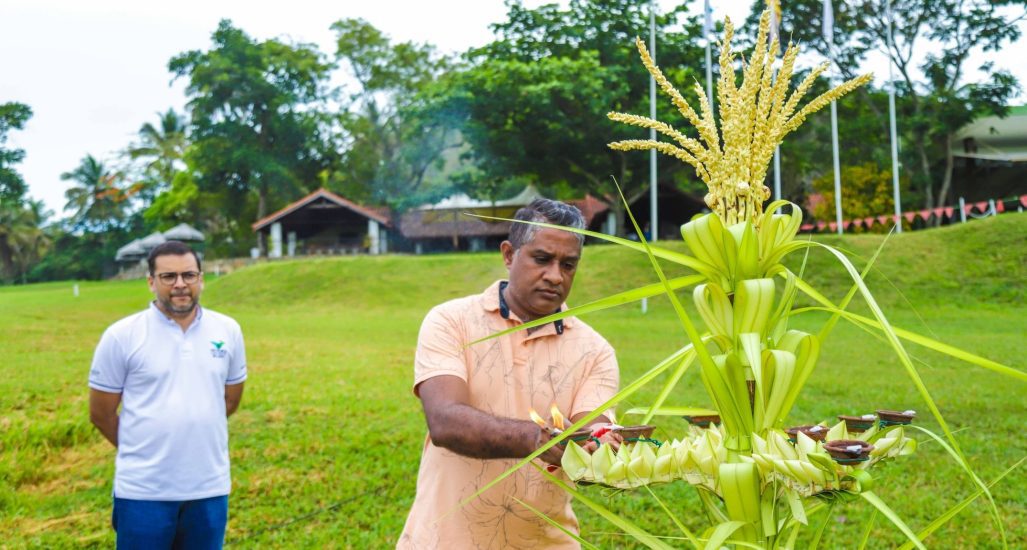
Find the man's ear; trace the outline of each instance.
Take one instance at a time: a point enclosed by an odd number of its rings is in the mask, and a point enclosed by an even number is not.
[[[503,257],[504,262],[505,266],[509,269],[513,262],[513,258],[516,251],[512,244],[509,240],[504,240],[500,245],[500,250]]]

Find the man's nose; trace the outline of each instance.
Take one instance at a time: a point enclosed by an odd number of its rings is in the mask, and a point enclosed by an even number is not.
[[[562,284],[563,278],[563,274],[559,262],[554,261],[549,263],[544,270],[543,277],[545,281],[555,286]]]

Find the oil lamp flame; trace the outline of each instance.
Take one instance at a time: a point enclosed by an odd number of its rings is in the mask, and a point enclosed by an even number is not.
[[[529,415],[532,420],[537,424],[544,429],[548,430],[549,428],[548,424],[533,408],[529,410]]]
[[[565,430],[565,421],[564,417],[560,411],[555,403],[551,407],[550,411],[553,419],[553,423],[555,427],[559,430]]]

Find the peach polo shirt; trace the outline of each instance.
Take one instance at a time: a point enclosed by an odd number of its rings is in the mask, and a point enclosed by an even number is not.
[[[472,406],[495,416],[527,420],[530,407],[546,417],[554,401],[567,418],[596,409],[616,393],[620,379],[614,351],[604,338],[583,322],[573,317],[564,319],[560,333],[553,322],[530,334],[525,330],[465,347],[468,343],[522,323],[512,312],[505,319],[500,311],[499,288],[501,281],[495,282],[483,294],[457,299],[437,306],[426,316],[420,331],[415,359],[414,386],[434,376],[453,375],[467,381]],[[568,494],[542,477],[536,469],[527,465],[459,509],[458,504],[518,462],[512,459],[472,459],[433,445],[429,436],[424,443],[415,499],[397,548],[493,549],[578,548],[577,542],[516,501],[526,502],[575,533],[579,529]]]

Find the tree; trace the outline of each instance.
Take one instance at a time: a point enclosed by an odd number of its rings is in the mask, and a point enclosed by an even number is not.
[[[121,174],[115,172],[91,155],[86,155],[75,169],[61,174],[61,179],[73,181],[76,185],[65,191],[67,201],[65,209],[74,211],[71,218],[73,229],[81,231],[105,233],[121,227],[126,218],[126,211],[130,194],[119,187]]]
[[[127,152],[132,160],[144,159],[141,195],[145,198],[151,199],[162,191],[170,187],[175,175],[182,170],[184,153],[187,143],[185,122],[172,108],[160,115],[158,126],[148,122],[143,125],[138,132],[139,142],[130,146]]]
[[[345,132],[345,153],[333,183],[347,196],[386,205],[397,211],[433,198],[449,189],[446,182],[437,177],[443,162],[442,153],[459,145],[459,140],[445,118],[445,111],[435,108],[439,99],[436,81],[450,66],[449,60],[436,52],[432,46],[407,42],[394,44],[376,28],[362,19],[344,19],[333,24],[332,28],[337,34],[336,59],[346,66],[356,83],[356,89],[349,93],[350,108],[340,116],[341,125]]]
[[[883,215],[891,216],[894,211],[894,202],[892,190],[892,176],[890,170],[880,170],[875,163],[866,163],[858,166],[847,166],[842,169],[841,179],[845,183],[842,194],[842,210],[846,219],[861,219],[867,217]],[[810,209],[815,220],[835,221],[835,199],[833,174],[827,173],[815,179],[812,186],[816,194],[810,196]],[[876,229],[882,232],[887,230],[889,226],[881,223]],[[902,180],[900,186],[905,187],[909,182]]]
[[[508,3],[507,21],[492,26],[499,39],[468,54],[469,68],[454,75],[448,86],[449,112],[465,114],[459,128],[471,147],[470,156],[486,181],[525,177],[553,190],[602,196],[613,193],[612,175],[632,198],[648,188],[648,156],[643,153],[612,151],[605,144],[619,138],[630,137],[630,130],[605,118],[609,111],[649,114],[649,76],[639,62],[633,43],[635,36],[648,36],[649,22],[648,4],[624,0],[572,0],[565,9],[553,3],[529,10],[519,2]],[[674,82],[688,82],[700,76],[698,61],[704,57],[697,40],[701,35],[698,18],[685,18],[683,31],[674,31],[684,7],[657,17],[657,61]],[[659,179],[663,184],[695,182],[696,178],[685,173],[680,162],[659,162]],[[675,125],[682,121],[670,105],[660,104],[658,117]],[[622,217],[621,202],[612,200],[615,216]]]
[[[1026,14],[1005,15],[1011,7],[1027,8],[1026,0],[941,0],[930,2],[915,0],[892,0],[893,44],[888,49],[888,22],[886,0],[863,0],[855,2],[835,2],[834,42],[829,45],[820,33],[822,0],[795,0],[782,13],[782,25],[792,31],[794,38],[810,45],[822,55],[834,59],[843,73],[858,67],[872,49],[882,50],[897,67],[897,94],[900,99],[899,127],[907,143],[906,156],[917,169],[913,182],[922,193],[924,205],[929,208],[946,205],[952,181],[953,161],[952,138],[960,128],[978,118],[990,115],[1004,116],[1008,111],[1007,102],[1017,93],[1019,86],[1014,76],[1006,71],[996,70],[990,61],[978,68],[986,77],[978,81],[969,81],[968,58],[975,51],[1000,51],[1004,45],[1021,37],[1016,23]]]
[[[168,66],[177,78],[188,78],[187,93],[189,100],[191,146],[185,157],[201,190],[220,193],[223,189],[228,200],[222,205],[236,218],[247,212],[247,199],[255,198],[254,218],[262,218],[274,206],[286,203],[317,183],[319,174],[332,165],[334,152],[323,104],[325,97],[323,91],[330,67],[313,46],[303,44],[291,45],[276,40],[256,41],[224,19],[212,36],[213,47],[207,51],[191,51],[175,56]]]
[[[19,131],[33,114],[31,108],[27,105],[15,102],[0,103],[0,204],[21,203],[27,189],[24,181],[20,174],[13,169],[12,165],[19,163],[24,159],[25,154],[23,150],[5,148],[8,132],[13,129]]]
[[[32,266],[40,260],[49,243],[48,237],[40,227],[46,216],[41,202],[29,201],[26,205],[18,201],[0,201],[0,280],[5,281],[19,280],[26,283],[26,276]]]

